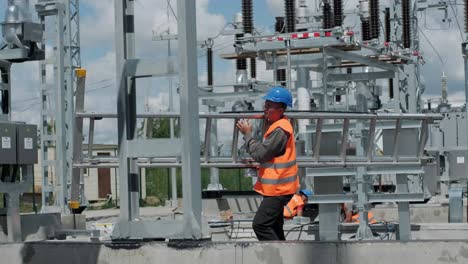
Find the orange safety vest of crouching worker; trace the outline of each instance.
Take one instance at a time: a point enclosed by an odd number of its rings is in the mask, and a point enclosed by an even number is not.
[[[302,195],[295,194],[291,199],[290,201],[284,208],[283,214],[285,218],[292,218],[297,215],[297,211],[299,207],[304,206],[304,202],[301,196]]]

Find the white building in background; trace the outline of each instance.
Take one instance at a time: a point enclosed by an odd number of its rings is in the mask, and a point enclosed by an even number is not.
[[[85,195],[88,201],[93,202],[106,200],[110,194],[114,201],[120,197],[120,192],[118,172],[117,168],[91,168],[83,170],[83,175],[85,190]],[[117,145],[93,145],[93,156],[116,156],[117,152]],[[42,191],[42,179],[40,162],[41,160],[41,153],[39,149],[38,154],[38,163],[34,167],[34,185],[35,193],[40,194]],[[141,168],[141,180],[140,182],[141,198],[146,198],[146,176],[145,169]],[[55,181],[55,172],[49,172],[49,181]],[[54,149],[49,149],[49,155],[55,155]],[[87,144],[82,148],[87,149]],[[53,159],[53,157],[49,157],[49,159]]]

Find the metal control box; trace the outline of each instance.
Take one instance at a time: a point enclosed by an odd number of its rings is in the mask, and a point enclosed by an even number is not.
[[[398,148],[398,156],[417,156],[418,152],[419,133],[418,129],[414,129],[408,128],[410,129],[401,129],[400,134]],[[393,155],[395,147],[395,129],[387,129],[383,131],[383,151],[384,155]]]
[[[17,124],[17,164],[26,165],[31,164],[35,164],[38,162],[37,139],[37,125],[21,124]]]
[[[8,165],[17,163],[17,157],[16,152],[17,148],[16,141],[17,143],[16,136],[16,124],[12,123],[4,123],[0,122],[0,165]]]
[[[448,152],[449,172],[449,176],[450,180],[467,180],[468,178],[468,165],[467,167],[468,159],[468,150],[452,150]]]

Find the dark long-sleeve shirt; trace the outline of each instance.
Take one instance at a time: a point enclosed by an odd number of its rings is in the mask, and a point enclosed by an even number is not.
[[[275,128],[262,143],[253,138],[251,134],[244,135],[245,142],[246,140],[247,151],[252,157],[256,161],[260,163],[264,163],[269,161],[275,157],[281,156],[285,153],[287,142],[290,135],[287,132],[280,128]]]

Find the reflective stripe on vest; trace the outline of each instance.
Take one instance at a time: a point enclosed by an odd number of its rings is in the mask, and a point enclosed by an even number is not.
[[[279,179],[272,179],[258,178],[258,181],[263,184],[280,184],[293,182],[297,179],[297,175],[295,175],[293,176],[287,177]]]
[[[284,206],[284,208],[288,211],[289,215],[284,215],[284,217],[292,217],[293,216],[293,212],[291,210],[288,205]]]
[[[296,165],[296,160],[294,160],[289,162],[283,163],[269,163],[271,162],[262,163],[260,166],[263,168],[278,169],[282,169],[289,168],[295,165]]]

